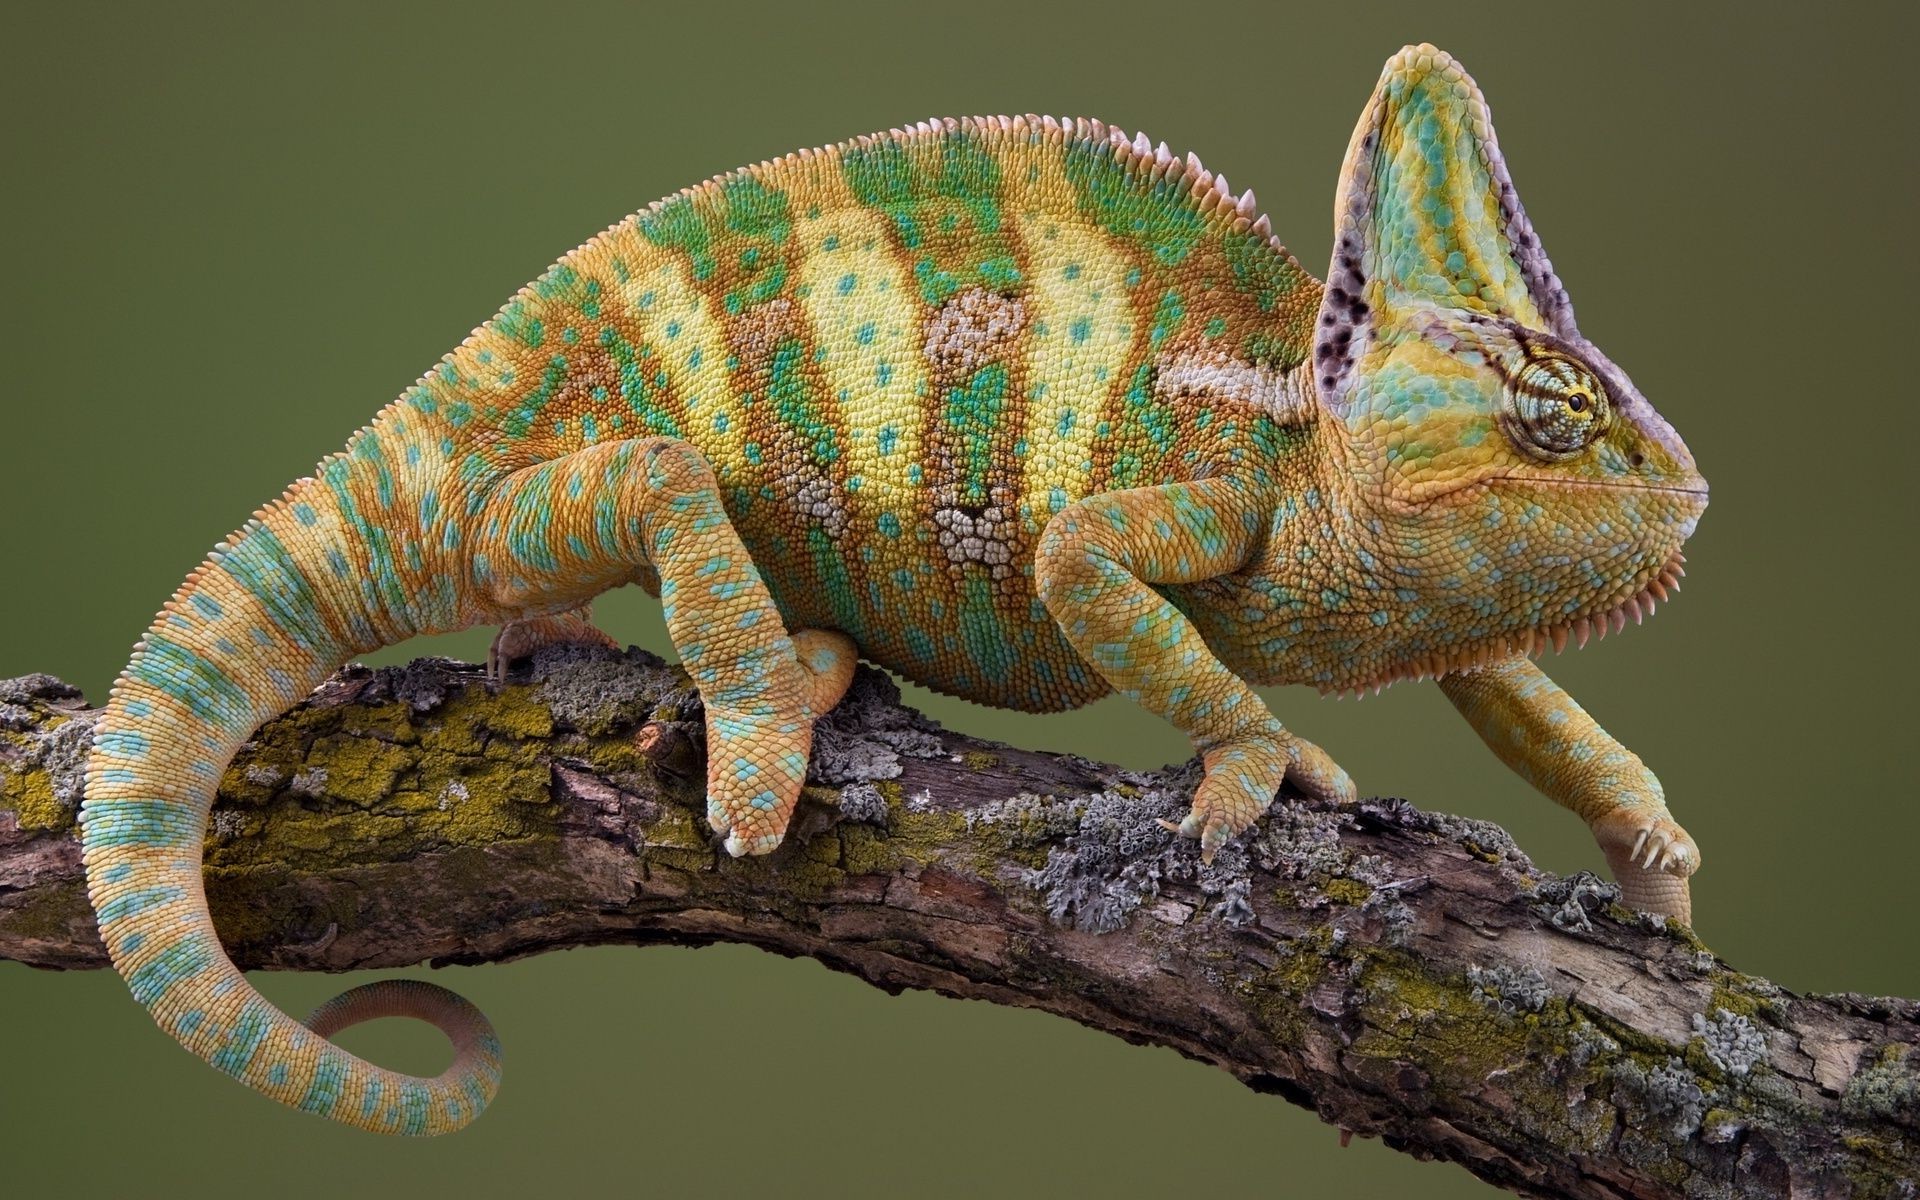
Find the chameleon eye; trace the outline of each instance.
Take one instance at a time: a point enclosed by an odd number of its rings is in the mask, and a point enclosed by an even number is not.
[[[1588,369],[1569,359],[1553,356],[1530,361],[1514,379],[1508,395],[1507,428],[1511,441],[1528,454],[1551,461],[1563,461],[1580,453],[1606,429],[1608,412],[1604,393]]]

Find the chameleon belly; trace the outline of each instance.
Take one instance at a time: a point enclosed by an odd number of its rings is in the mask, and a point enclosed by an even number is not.
[[[1092,121],[1064,126],[1034,118],[948,121],[763,164],[682,193],[592,239],[531,285],[402,402],[467,417],[456,437],[476,476],[561,456],[597,441],[660,434],[688,440],[713,464],[726,506],[789,624],[845,630],[868,657],[938,690],[1024,710],[1072,707],[1107,690],[1049,619],[1032,586],[1034,543],[1051,515],[1089,494],[1200,477],[1271,438],[1278,412],[1259,393],[1304,356],[1321,288],[1199,165],[1122,139]]]

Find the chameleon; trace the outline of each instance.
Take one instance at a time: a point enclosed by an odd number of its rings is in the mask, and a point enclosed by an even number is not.
[[[595,595],[634,582],[660,597],[671,642],[705,703],[707,819],[726,853],[761,856],[779,847],[805,777],[814,721],[836,705],[861,658],[942,692],[1017,711],[1065,710],[1117,692],[1188,735],[1204,767],[1181,833],[1206,857],[1257,822],[1285,782],[1321,802],[1352,802],[1356,785],[1326,752],[1282,725],[1254,687],[1298,683],[1337,694],[1430,677],[1511,769],[1586,820],[1632,905],[1684,920],[1699,849],[1668,811],[1659,781],[1532,661],[1636,621],[1673,590],[1708,490],[1685,444],[1620,369],[1586,338],[1512,185],[1481,91],[1450,55],[1422,44],[1391,57],[1351,137],[1336,188],[1333,258],[1324,284],[1298,264],[1255,204],[1194,158],[1095,120],[1027,116],[932,120],[722,174],[626,217],[560,259],[334,453],[218,545],[172,596],[135,648],[96,729],[81,822],[89,894],[114,965],[162,1029],[211,1064],[271,1099],[362,1129],[418,1136],[462,1128],[496,1094],[501,1044],[484,1015],[454,993],[424,982],[371,983],[296,1021],[254,989],[222,950],[202,893],[202,848],[217,782],[241,743],[352,657],[423,634],[494,625],[488,672],[555,642],[612,642],[590,618]],[[434,1022],[455,1044],[453,1065],[433,1079],[384,1070],[329,1040],[354,1022],[398,1013]]]

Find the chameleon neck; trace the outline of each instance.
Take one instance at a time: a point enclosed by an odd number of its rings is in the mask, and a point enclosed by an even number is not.
[[[1364,598],[1372,595],[1384,566],[1371,553],[1356,558],[1353,548],[1377,541],[1379,532],[1365,528],[1372,519],[1345,464],[1346,446],[1336,423],[1325,419],[1311,403],[1312,387],[1305,363],[1289,375],[1288,390],[1309,398],[1282,436],[1282,450],[1273,465],[1267,533],[1250,561],[1238,573],[1174,591],[1176,600],[1201,629],[1208,644],[1241,676],[1258,685],[1313,683],[1327,689],[1345,685],[1343,656],[1379,633]]]
[[[1606,521],[1498,480],[1482,481],[1414,503],[1393,500],[1345,425],[1318,404],[1305,404],[1277,462],[1267,536],[1249,564],[1231,576],[1181,590],[1179,598],[1221,657],[1248,681],[1264,685],[1306,683],[1328,692],[1374,690],[1403,678],[1436,677],[1498,659],[1587,641],[1639,618],[1676,586],[1680,560],[1630,531],[1692,522],[1695,514],[1664,488],[1611,488]],[[1564,550],[1570,531],[1584,535],[1588,553],[1572,556]],[[1311,381],[1293,384],[1312,396]]]

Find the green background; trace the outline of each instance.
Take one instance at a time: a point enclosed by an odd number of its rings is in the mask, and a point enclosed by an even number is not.
[[[1111,4],[1079,12],[971,1],[910,7],[541,6],[126,9],[9,5],[0,41],[5,371],[0,376],[0,674],[55,671],[100,700],[136,634],[206,548],[365,420],[559,253],[654,197],[745,162],[936,114],[1033,111],[1095,114],[1197,153],[1259,198],[1306,265],[1326,263],[1335,171],[1381,62],[1405,41],[1433,40],[1460,56],[1487,91],[1519,189],[1593,337],[1687,438],[1714,487],[1683,597],[1643,629],[1550,664],[1555,675],[1656,769],[1705,854],[1696,889],[1699,932],[1729,960],[1796,989],[1920,994],[1911,879],[1920,826],[1911,771],[1915,527],[1911,487],[1915,157],[1911,18],[1671,5],[1585,12],[1471,4]],[[1301,1196],[1479,1196],[1489,1191],[1453,1166],[1421,1164],[1364,1140],[1341,1152],[1333,1129],[1214,1070],[1031,1012],[874,990],[817,966],[732,947],[692,951],[611,947],[438,974],[492,1014],[509,1046],[508,1082],[494,1110],[468,1134],[419,1144],[332,1128],[252,1097],[168,1045],[106,972],[57,976],[0,964],[0,1187],[22,1197],[60,1189],[386,1195],[431,1185],[481,1195],[600,1190],[669,1195],[1038,1192],[1080,1184],[1143,1197],[1183,1187]],[[1276,691],[1282,719],[1331,750],[1368,790],[1502,822],[1547,867],[1599,867],[1584,828],[1502,771],[1431,687],[1407,686],[1357,704]],[[932,700],[943,721],[991,737],[1151,766],[1186,754],[1172,729],[1118,701],[1039,719]],[[599,609],[616,634],[665,650],[655,606],[631,588]],[[374,1028],[351,1042],[412,1070],[437,1067],[433,1035]],[[266,991],[295,1013],[339,989],[337,978],[270,976]],[[477,631],[430,646],[472,658],[486,643]]]

